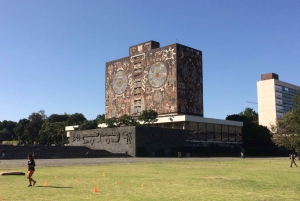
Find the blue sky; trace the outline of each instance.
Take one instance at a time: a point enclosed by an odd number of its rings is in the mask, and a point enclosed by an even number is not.
[[[45,109],[46,115],[67,113],[72,114],[76,112],[84,114],[87,119],[94,119],[97,115],[105,112],[105,62],[128,56],[129,47],[152,39],[159,42],[162,47],[176,42],[203,51],[204,116],[210,118],[225,119],[227,115],[238,113],[249,107],[257,111],[257,105],[245,101],[257,102],[256,82],[260,79],[260,74],[272,72],[279,74],[279,79],[299,86],[300,48],[300,1],[296,0],[281,1],[277,0],[243,0],[215,0],[211,1],[193,0],[153,0],[149,1],[125,0],[78,0],[28,1],[0,0],[0,121],[7,120],[18,121],[23,118],[27,118],[33,112]]]

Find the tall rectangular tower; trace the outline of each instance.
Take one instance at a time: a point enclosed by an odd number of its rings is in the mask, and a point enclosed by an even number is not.
[[[201,51],[178,44],[174,44],[163,47],[156,41],[147,42],[129,47],[129,56],[106,63],[106,118],[118,117],[124,114],[135,116],[140,115],[143,110],[150,109],[154,110],[160,115],[165,115],[188,114],[192,115],[203,116],[203,88],[202,65],[202,53]]]
[[[273,125],[276,125],[276,119],[279,118],[279,119],[283,117],[283,114],[289,111],[293,108],[295,104],[293,100],[293,96],[297,94],[300,89],[298,86],[284,82],[280,81],[278,75],[274,73],[270,73],[266,74],[261,74],[261,81],[257,82],[258,109],[259,119],[259,124],[265,126],[269,128]]]

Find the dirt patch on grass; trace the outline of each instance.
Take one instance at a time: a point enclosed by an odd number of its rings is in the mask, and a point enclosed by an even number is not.
[[[229,180],[233,181],[234,180],[235,181],[243,179],[241,178],[234,177],[222,176],[211,176],[207,177],[203,177],[203,179],[216,180]]]

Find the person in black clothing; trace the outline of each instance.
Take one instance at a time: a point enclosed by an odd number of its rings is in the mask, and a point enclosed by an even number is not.
[[[31,187],[32,186],[32,182],[34,186],[36,183],[36,182],[32,177],[33,173],[34,175],[35,169],[35,162],[32,155],[30,155],[32,154],[28,155],[28,168],[27,177],[29,181],[29,183],[28,187]]]
[[[294,153],[290,154],[291,165],[290,166],[291,168],[293,163],[296,167],[298,167],[296,163],[295,162],[296,155],[297,154]]]
[[[1,158],[5,158],[5,153],[6,153],[4,149],[1,150],[1,155],[0,156]]]

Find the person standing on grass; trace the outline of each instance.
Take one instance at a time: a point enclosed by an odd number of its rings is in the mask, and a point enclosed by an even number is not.
[[[33,182],[33,187],[36,183],[36,182],[32,177],[33,173],[34,175],[35,169],[35,162],[32,155],[30,155],[32,154],[28,155],[28,168],[27,177],[29,181],[29,183],[28,187],[31,187],[32,185]]]
[[[3,158],[5,158],[5,153],[6,153],[4,149],[2,149],[1,152],[1,158],[5,159]]]
[[[292,167],[293,162],[294,164],[297,168],[297,163],[296,165],[295,160],[296,156],[295,153],[294,153],[290,154],[291,165],[289,166]]]
[[[178,151],[178,158],[181,158],[182,156],[180,151]]]

